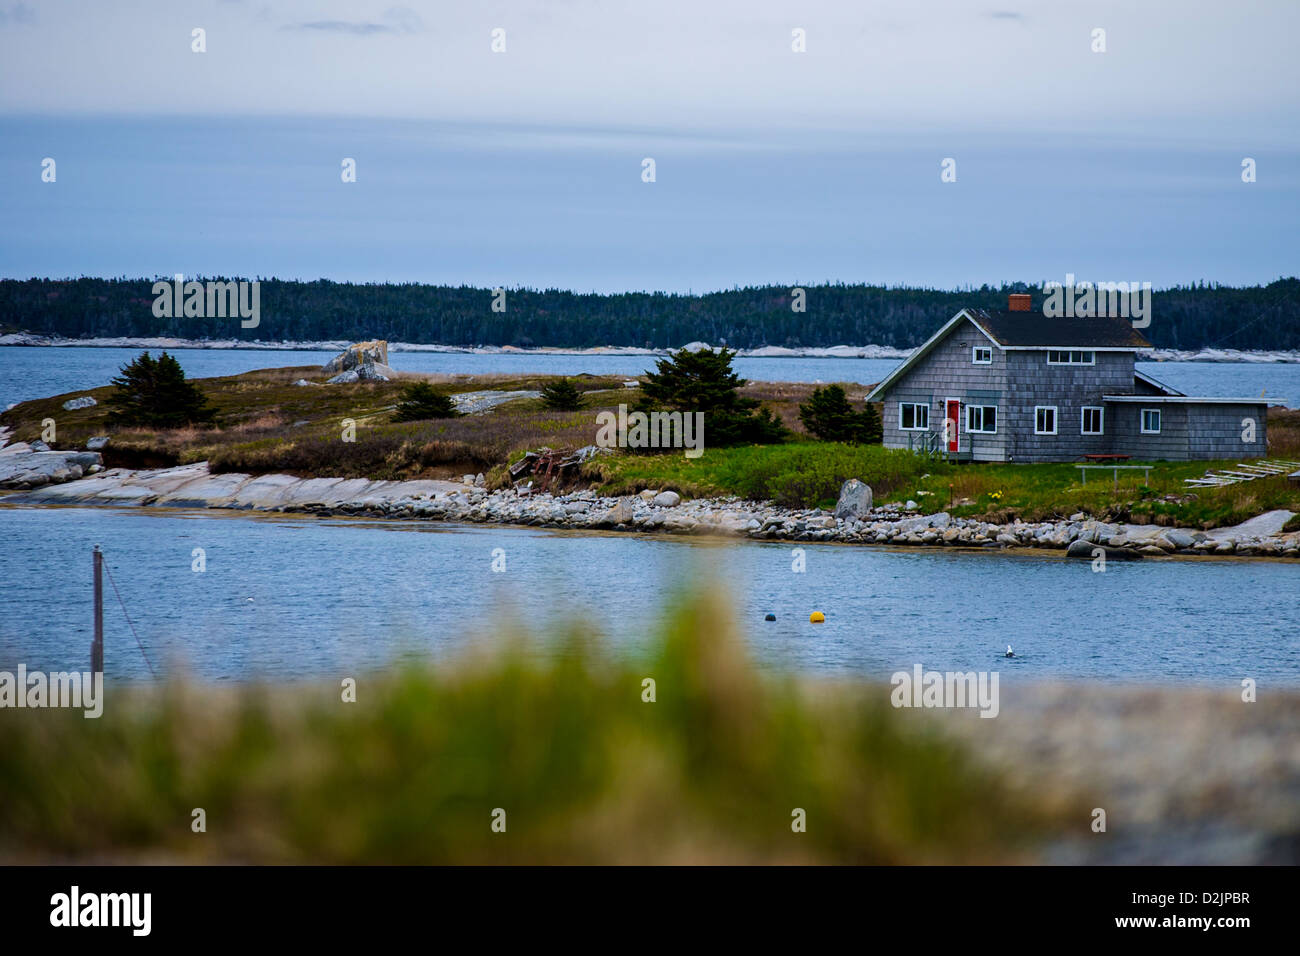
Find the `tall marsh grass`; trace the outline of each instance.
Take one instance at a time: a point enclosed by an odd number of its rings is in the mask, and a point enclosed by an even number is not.
[[[699,593],[682,600],[636,657],[613,655],[584,629],[575,627],[544,646],[516,637],[448,667],[413,666],[358,677],[355,703],[342,703],[339,684],[220,688],[173,683],[157,689],[109,687],[103,717],[90,721],[73,711],[9,710],[0,714],[0,861],[214,861],[419,864],[786,862],[917,863],[1014,860],[1042,819],[909,712],[890,709],[887,684],[867,686],[761,675],[748,661],[724,605]],[[206,812],[206,833],[190,829],[195,807]],[[791,830],[794,809],[806,812],[806,833]],[[506,832],[493,832],[492,813],[505,810]],[[646,678],[655,680],[655,702],[643,701]]]

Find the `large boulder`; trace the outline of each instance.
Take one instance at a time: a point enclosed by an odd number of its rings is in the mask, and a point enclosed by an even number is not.
[[[1069,558],[1090,560],[1095,557],[1094,551],[1100,549],[1108,561],[1133,561],[1142,559],[1142,554],[1136,551],[1114,548],[1080,539],[1071,542],[1065,554]]]
[[[598,524],[605,526],[614,526],[631,523],[635,514],[632,499],[627,497],[622,497],[599,519]]]
[[[368,381],[379,382],[391,381],[396,373],[390,367],[377,363],[367,362],[341,372],[327,380],[327,384],[344,384]]]
[[[39,451],[24,443],[17,443],[5,449],[5,454],[0,455],[0,488],[26,489],[78,479],[88,472],[101,470],[102,458],[98,453],[69,451]]]
[[[834,512],[834,518],[851,518],[862,519],[868,517],[873,505],[873,493],[871,487],[855,478],[844,481]]]
[[[95,398],[91,396],[84,396],[72,399],[64,402],[62,407],[66,410],[76,410],[96,406],[97,402]]]
[[[652,504],[658,507],[676,507],[680,502],[680,495],[673,491],[669,490],[665,490],[653,497]]]
[[[322,367],[327,372],[345,372],[367,364],[388,366],[388,346],[386,340],[371,340],[350,345]]]

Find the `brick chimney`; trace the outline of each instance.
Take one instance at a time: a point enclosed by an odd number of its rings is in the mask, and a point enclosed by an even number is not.
[[[1024,312],[1031,311],[1032,305],[1032,296],[1029,294],[1009,294],[1009,311],[1016,312]]]

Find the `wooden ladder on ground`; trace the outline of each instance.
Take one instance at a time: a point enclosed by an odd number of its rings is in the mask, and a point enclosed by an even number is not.
[[[1263,478],[1287,475],[1300,467],[1300,462],[1277,459],[1238,464],[1231,469],[1207,470],[1204,477],[1184,479],[1185,483],[1194,487],[1217,487],[1241,483]]]

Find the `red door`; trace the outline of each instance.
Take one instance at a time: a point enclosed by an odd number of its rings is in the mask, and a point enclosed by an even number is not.
[[[945,429],[948,440],[948,451],[955,453],[959,451],[959,433],[958,429],[960,406],[960,401],[948,399],[946,405],[946,417]]]

